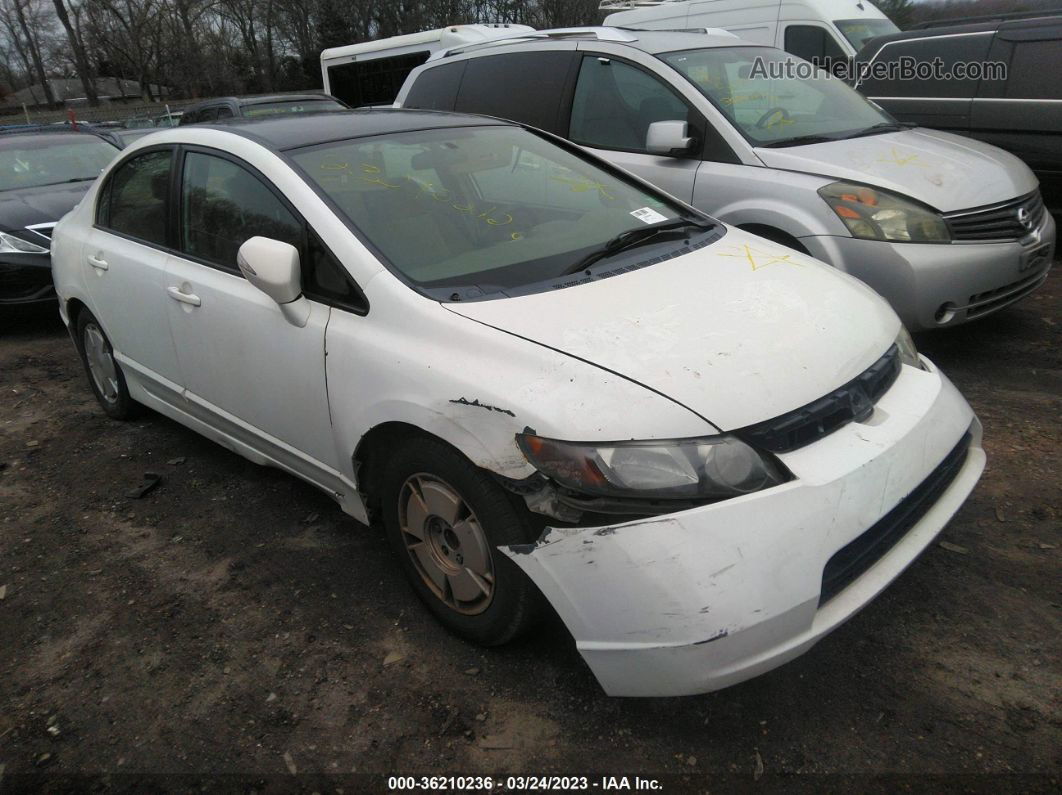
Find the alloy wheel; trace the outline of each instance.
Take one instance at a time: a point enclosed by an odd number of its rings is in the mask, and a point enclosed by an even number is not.
[[[415,568],[431,592],[451,609],[468,616],[482,613],[490,604],[494,594],[495,574],[490,547],[479,521],[471,508],[454,488],[434,475],[419,473],[407,478],[399,493],[399,523],[405,548]]]
[[[118,401],[119,389],[117,368],[110,348],[101,330],[96,323],[90,322],[84,327],[83,338],[84,350],[90,374],[99,393],[105,401],[112,404]]]

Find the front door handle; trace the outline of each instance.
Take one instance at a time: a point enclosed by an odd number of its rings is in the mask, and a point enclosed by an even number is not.
[[[91,266],[100,271],[105,271],[109,269],[108,263],[100,257],[95,255],[89,255],[86,260]]]
[[[169,286],[167,291],[171,298],[180,302],[197,307],[201,305],[201,300],[197,295],[183,292],[178,286]]]

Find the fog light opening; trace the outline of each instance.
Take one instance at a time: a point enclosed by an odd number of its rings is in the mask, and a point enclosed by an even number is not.
[[[949,322],[956,316],[956,308],[954,304],[949,302],[946,302],[937,309],[934,317],[936,321],[940,326]]]

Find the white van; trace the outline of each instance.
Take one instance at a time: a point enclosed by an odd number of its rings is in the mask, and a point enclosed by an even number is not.
[[[337,97],[353,107],[392,103],[409,72],[426,61],[433,52],[447,48],[490,40],[533,30],[529,26],[504,24],[468,24],[448,26],[444,28],[327,49],[321,52],[321,65],[324,93]]]
[[[602,0],[598,10],[617,12],[607,15],[603,24],[607,26],[649,30],[677,30],[693,28],[720,28],[731,32],[748,41],[777,47],[810,61],[822,64],[855,56],[867,39],[898,32],[896,25],[868,0]]]

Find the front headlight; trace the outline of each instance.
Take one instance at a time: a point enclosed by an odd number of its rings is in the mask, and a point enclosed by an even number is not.
[[[7,233],[0,232],[0,253],[47,253],[48,249]]]
[[[908,330],[902,325],[900,331],[895,341],[898,351],[901,363],[906,364],[919,369],[924,369],[920,359],[914,342]]]
[[[541,472],[562,485],[584,493],[636,498],[724,499],[772,487],[788,480],[790,476],[774,459],[761,453],[733,436],[723,435],[686,439],[620,442],[599,444],[566,442],[525,434],[517,434],[517,442],[530,463]]]
[[[950,233],[944,220],[939,214],[910,200],[884,191],[853,183],[835,182],[821,188],[817,191],[844,223],[854,237],[865,239],[901,242],[941,243],[950,242]]]

